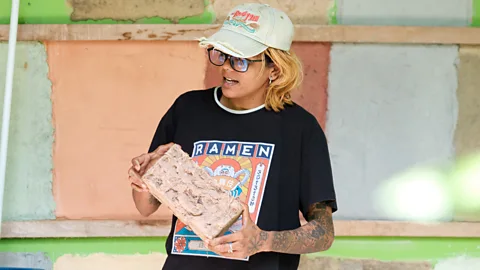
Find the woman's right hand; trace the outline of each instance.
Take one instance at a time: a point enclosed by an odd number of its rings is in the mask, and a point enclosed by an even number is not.
[[[129,179],[131,183],[131,188],[139,192],[148,192],[148,189],[141,179],[144,174],[153,163],[158,159],[165,154],[174,143],[168,143],[170,144],[160,145],[157,149],[150,153],[145,153],[132,159],[132,166],[128,169]]]

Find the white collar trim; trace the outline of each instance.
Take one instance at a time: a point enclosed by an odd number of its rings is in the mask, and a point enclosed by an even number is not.
[[[216,87],[214,91],[214,97],[216,104],[226,111],[235,114],[246,114],[254,112],[264,108],[265,106],[265,104],[263,104],[257,107],[251,109],[245,110],[237,110],[231,109],[223,105],[218,98],[217,91],[219,87]]]

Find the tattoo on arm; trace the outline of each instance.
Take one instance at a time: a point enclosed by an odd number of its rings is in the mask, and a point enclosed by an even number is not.
[[[271,251],[275,252],[295,254],[303,254],[327,250],[333,242],[334,234],[334,230],[331,209],[324,203],[315,203],[310,206],[307,218],[308,223],[298,229],[286,231],[275,232],[271,232],[270,236],[271,240]]]
[[[268,232],[264,231],[261,231],[258,236],[249,238],[248,246],[248,250],[249,254],[254,254],[261,251],[268,238]]]

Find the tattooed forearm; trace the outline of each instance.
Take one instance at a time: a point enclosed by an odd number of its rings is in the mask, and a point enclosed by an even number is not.
[[[248,239],[248,253],[250,254],[254,254],[262,250],[268,238],[268,233],[265,231],[261,231],[258,236],[252,237]]]
[[[317,203],[310,206],[307,218],[308,223],[298,229],[286,231],[274,232],[269,233],[271,251],[275,252],[295,254],[301,254],[310,253],[327,250],[333,242],[334,236],[334,232],[331,209],[323,203]]]

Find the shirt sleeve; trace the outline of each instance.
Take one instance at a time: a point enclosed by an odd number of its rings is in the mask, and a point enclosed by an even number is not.
[[[160,121],[157,127],[150,145],[148,152],[152,152],[161,145],[166,144],[173,142],[174,138],[175,130],[175,109],[177,100],[167,111]]]
[[[308,214],[308,210],[311,205],[318,202],[325,202],[332,207],[333,212],[337,211],[336,195],[334,187],[333,176],[328,146],[325,134],[322,129],[317,120],[312,116],[309,124],[302,134],[301,165],[301,176],[300,199],[300,209],[305,219]]]

